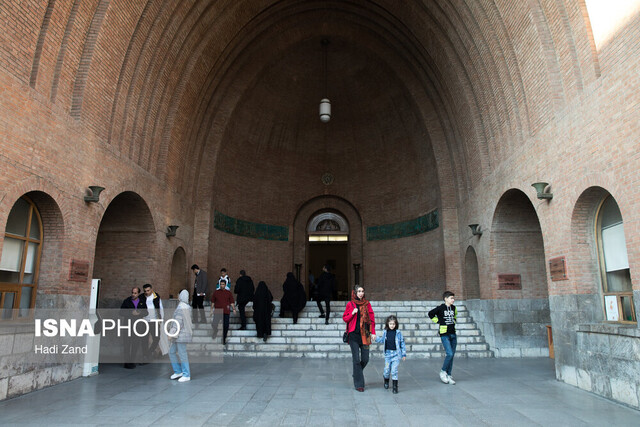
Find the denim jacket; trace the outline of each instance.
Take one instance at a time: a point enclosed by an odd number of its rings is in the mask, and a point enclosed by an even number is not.
[[[396,330],[395,342],[396,348],[400,355],[400,357],[406,357],[406,351],[405,342],[402,334],[400,330]],[[375,342],[385,344],[387,332],[386,328],[381,336],[376,336]],[[385,351],[384,344],[382,350],[384,356]]]

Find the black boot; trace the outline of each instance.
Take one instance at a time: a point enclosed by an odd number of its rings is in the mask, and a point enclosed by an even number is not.
[[[398,392],[398,380],[392,380],[393,384],[393,388],[392,390],[394,394],[397,394]]]
[[[389,388],[389,378],[383,378],[384,380],[384,388],[387,389]]]

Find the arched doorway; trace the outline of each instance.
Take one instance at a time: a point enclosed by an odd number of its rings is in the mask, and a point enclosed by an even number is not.
[[[307,228],[308,256],[307,264],[309,273],[317,277],[322,273],[323,266],[329,266],[331,272],[336,275],[337,286],[332,297],[333,300],[346,300],[350,296],[349,287],[350,280],[349,257],[349,226],[346,220],[340,213],[333,211],[316,213],[310,220]]]
[[[351,203],[339,197],[333,196],[321,196],[312,199],[303,204],[296,214],[293,230],[293,265],[300,265],[302,273],[300,279],[309,295],[308,273],[310,268],[316,278],[321,272],[322,264],[329,260],[336,259],[336,269],[339,269],[338,259],[342,259],[347,272],[343,279],[339,278],[338,287],[343,294],[350,295],[350,289],[356,282],[355,265],[359,266],[358,275],[359,283],[364,283],[366,267],[363,263],[363,232],[362,221],[358,212]],[[341,227],[348,226],[348,241],[342,243],[342,250],[346,250],[346,256],[334,251],[333,256],[314,255],[312,259],[319,257],[318,263],[320,270],[315,269],[310,266],[310,250],[314,250],[309,241],[309,228],[316,224],[316,228],[325,219],[331,219],[320,216],[327,213],[334,214],[343,221],[343,225],[337,224]],[[321,228],[330,226],[330,223],[324,223]],[[330,230],[324,230],[326,236]],[[335,250],[340,246],[334,246]],[[322,234],[323,230],[319,230]]]
[[[173,255],[170,279],[169,293],[168,297],[177,299],[180,291],[183,289],[187,288],[188,273],[186,259],[186,253],[182,247],[178,247],[175,251]]]
[[[138,194],[131,192],[124,192],[114,198],[104,213],[97,236],[94,267],[94,278],[101,279],[98,302],[98,308],[119,308],[124,298],[130,295],[131,288],[135,286],[142,288],[145,283],[150,283],[156,267],[156,261],[153,256],[155,243],[155,229],[151,213],[146,203]]]
[[[465,264],[464,299],[468,300],[471,299],[476,299],[480,298],[480,291],[479,276],[477,255],[473,247],[469,246],[467,249],[465,256]]]
[[[481,289],[482,301],[485,313],[491,313],[492,319],[488,327],[493,329],[483,331],[497,357],[520,357],[545,356],[549,355],[546,327],[550,320],[547,278],[542,230],[535,208],[526,194],[516,188],[504,192],[496,207],[491,227],[491,273],[489,282]]]

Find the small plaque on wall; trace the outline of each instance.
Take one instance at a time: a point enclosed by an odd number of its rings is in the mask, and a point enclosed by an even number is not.
[[[70,281],[83,282],[87,281],[88,277],[90,264],[89,261],[84,261],[72,259],[70,264],[69,279]]]
[[[498,274],[498,280],[499,290],[522,290],[521,280],[521,276],[518,274]]]
[[[566,269],[566,259],[564,255],[560,257],[552,258],[549,261],[551,280],[554,281],[568,280]]]

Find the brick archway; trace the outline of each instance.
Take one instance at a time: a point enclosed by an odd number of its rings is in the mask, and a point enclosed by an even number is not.
[[[363,244],[362,221],[356,208],[347,201],[341,198],[333,196],[322,196],[307,201],[298,211],[294,220],[293,233],[293,258],[294,264],[302,264],[301,271],[306,272],[309,270],[308,262],[307,227],[310,220],[317,214],[323,211],[334,211],[338,212],[345,218],[349,225],[349,241],[348,245],[349,261],[348,259],[349,269],[348,280],[350,285],[354,285],[354,277],[351,264],[359,264],[363,267],[360,271],[360,282],[361,284],[365,273],[363,262]]]
[[[101,278],[101,286],[98,304],[102,308],[112,308],[119,307],[123,299],[130,295],[130,289],[135,286],[141,287],[146,283],[151,283],[156,266],[156,261],[152,255],[156,244],[155,229],[150,209],[144,200],[137,194],[133,192],[124,192],[115,197],[107,208],[101,222],[96,241],[94,268],[94,278]]]
[[[468,246],[465,256],[464,285],[464,299],[477,299],[481,297],[480,289],[478,261],[476,252],[472,246]]]
[[[492,278],[488,288],[482,290],[481,294],[491,298],[506,299],[539,298],[548,298],[548,293],[543,238],[539,220],[535,210],[528,197],[521,191],[514,188],[504,193],[497,205],[494,213],[491,230]],[[516,275],[520,276],[521,289],[500,289],[498,283],[501,274]]]
[[[188,272],[187,268],[186,253],[182,247],[178,247],[175,251],[172,258],[169,291],[167,298],[178,298],[179,292],[183,289],[187,288]]]

